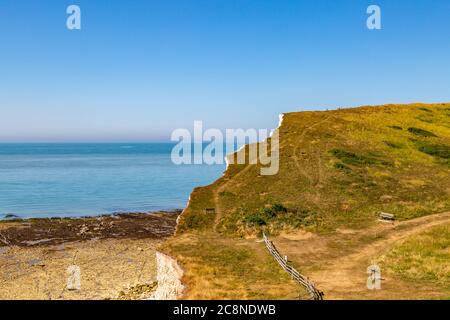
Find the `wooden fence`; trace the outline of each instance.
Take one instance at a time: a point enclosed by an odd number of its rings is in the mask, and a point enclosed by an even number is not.
[[[294,280],[295,280],[301,285],[306,288],[312,300],[323,300],[324,293],[318,290],[315,286],[313,282],[306,277],[301,274],[284,259],[271,241],[270,241],[263,232],[263,239],[266,246],[269,252],[286,272],[290,274]]]

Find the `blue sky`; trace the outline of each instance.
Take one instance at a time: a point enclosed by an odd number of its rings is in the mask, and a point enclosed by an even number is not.
[[[194,120],[203,120],[206,127],[225,128],[272,128],[276,126],[279,112],[313,110],[370,104],[450,101],[450,0],[398,0],[380,1],[338,0],[334,1],[316,0],[136,0],[130,1],[108,0],[35,0],[0,0],[0,142],[39,141],[168,141],[172,130],[182,127],[191,128]],[[80,5],[82,13],[82,31],[69,31],[66,27],[66,7],[71,4]],[[366,10],[369,4],[378,4],[382,11],[382,30],[371,31],[366,28]]]

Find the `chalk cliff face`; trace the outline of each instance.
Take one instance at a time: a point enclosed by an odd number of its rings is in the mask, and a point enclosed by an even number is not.
[[[157,271],[157,278],[158,286],[154,293],[150,296],[149,300],[175,300],[182,296],[185,287],[184,286],[181,281],[183,275],[183,271],[176,261],[172,258],[162,253],[158,252],[156,253]]]

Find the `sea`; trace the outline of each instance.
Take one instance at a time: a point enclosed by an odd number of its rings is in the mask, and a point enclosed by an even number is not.
[[[33,144],[0,144],[0,219],[16,217],[25,218],[78,217],[120,213],[183,209],[186,205],[190,194],[195,187],[207,185],[219,178],[225,170],[225,164],[177,165],[171,161],[171,154],[174,143],[131,143]]]

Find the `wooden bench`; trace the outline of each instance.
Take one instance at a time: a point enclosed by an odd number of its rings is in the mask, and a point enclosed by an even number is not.
[[[379,216],[381,220],[386,220],[391,221],[395,220],[395,218],[394,214],[393,214],[382,212],[381,211]]]

